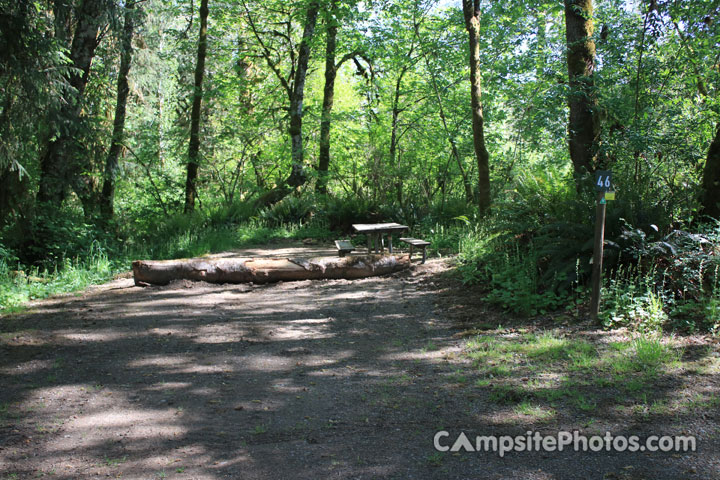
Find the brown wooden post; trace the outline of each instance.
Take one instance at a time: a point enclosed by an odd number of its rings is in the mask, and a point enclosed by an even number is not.
[[[596,208],[596,213],[593,258],[592,285],[592,293],[590,309],[590,314],[593,321],[597,322],[599,314],[602,278],[602,267],[604,243],[604,236],[606,209],[605,192],[601,191],[597,193]]]

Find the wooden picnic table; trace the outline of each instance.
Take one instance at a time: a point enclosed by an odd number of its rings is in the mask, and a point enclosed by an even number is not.
[[[374,243],[374,249],[375,253],[379,253],[378,245],[381,251],[384,248],[382,240],[382,234],[388,234],[388,244],[389,252],[393,254],[392,239],[392,233],[400,233],[407,230],[410,227],[396,223],[378,223],[376,224],[353,224],[352,226],[355,231],[359,233],[363,233],[367,235],[367,241],[368,253],[372,252],[371,243],[371,239]]]

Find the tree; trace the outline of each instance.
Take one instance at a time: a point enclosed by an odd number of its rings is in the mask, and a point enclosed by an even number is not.
[[[414,56],[415,48],[415,37],[413,37],[410,44],[409,48],[404,57],[404,61],[395,82],[393,93],[391,111],[391,127],[389,151],[389,160],[390,168],[398,172],[399,162],[398,149],[402,134],[400,131],[400,117],[405,109],[401,105],[401,98],[403,94],[403,80],[406,75],[417,62],[419,58]],[[396,198],[398,204],[403,205],[403,180],[402,175],[398,175],[394,185]],[[416,23],[415,28],[418,28]]]
[[[85,0],[75,10],[76,24],[69,56],[74,69],[70,70],[67,76],[67,81],[70,87],[66,93],[67,106],[55,112],[55,136],[48,143],[40,159],[41,170],[37,198],[39,202],[51,203],[58,206],[64,201],[69,187],[73,186],[79,190],[83,188],[76,183],[82,173],[75,155],[76,148],[75,139],[80,124],[83,102],[83,95],[89,79],[91,66],[98,43],[98,35],[105,16],[107,5],[103,0]],[[64,29],[68,24],[64,22],[56,22],[57,34],[60,38],[66,38],[70,35]],[[62,5],[63,1],[55,4]]]
[[[335,84],[338,70],[345,62],[358,56],[358,52],[351,52],[342,57],[336,64],[337,37],[339,26],[339,15],[337,1],[332,0],[329,9],[325,11],[326,36],[325,67],[325,82],[323,92],[323,100],[320,131],[318,165],[318,178],[316,186],[316,192],[326,195],[330,158],[330,136],[335,90]]]
[[[317,19],[319,8],[318,2],[311,2],[308,8],[303,35],[299,48],[297,66],[294,79],[292,93],[290,100],[290,126],[289,131],[291,139],[292,172],[286,183],[292,187],[297,187],[305,183],[307,179],[304,170],[303,160],[304,156],[302,133],[303,105],[305,88],[311,45]]]
[[[67,47],[55,38],[54,25],[46,11],[39,10],[32,2],[9,0],[0,0],[0,92],[0,227],[12,216],[19,218],[25,216],[33,205],[31,198],[35,166],[39,157],[38,125],[43,125],[47,110],[58,111],[63,107],[63,96],[69,87],[67,80],[70,74],[69,60],[62,50]]]
[[[706,121],[713,121],[715,125],[711,142],[708,148],[701,177],[700,194],[700,214],[716,219],[720,219],[720,123],[717,119],[720,112],[720,71],[718,67],[717,45],[720,38],[720,28],[709,13],[706,2],[698,1],[689,1],[683,4],[669,4],[667,12],[671,18],[673,27],[685,56],[684,70],[689,74],[688,88],[694,90],[702,108],[708,115]]]
[[[122,38],[120,67],[118,72],[116,106],[110,148],[106,161],[103,186],[100,202],[100,211],[102,218],[106,221],[112,218],[114,211],[115,183],[118,167],[118,162],[122,147],[124,135],[127,101],[129,93],[128,77],[132,59],[132,40],[133,36],[135,8],[136,2],[132,1],[125,4],[124,23]]]
[[[466,28],[469,38],[469,52],[472,119],[474,146],[478,169],[478,206],[481,211],[486,211],[490,206],[491,201],[489,173],[489,154],[485,145],[484,122],[482,100],[482,79],[480,63],[480,49],[479,45],[480,25],[480,0],[463,0],[463,10]]]
[[[716,127],[714,138],[709,148],[703,172],[702,182],[701,205],[701,213],[708,216],[716,219],[720,219],[720,121]]]
[[[569,117],[568,132],[570,157],[577,178],[585,173],[594,171],[596,167],[597,148],[600,132],[600,123],[596,115],[597,100],[593,76],[595,65],[595,45],[592,39],[593,29],[593,0],[565,0],[565,13],[568,73],[569,81]]]
[[[207,22],[209,13],[208,0],[202,0],[200,8],[200,27],[198,43],[197,58],[194,80],[193,99],[191,118],[190,138],[188,152],[187,172],[185,190],[185,198],[184,213],[190,213],[194,211],[197,194],[196,183],[198,174],[199,162],[200,136],[200,125],[203,90],[203,82],[207,49]]]
[[[281,84],[287,95],[289,102],[289,126],[288,131],[291,143],[291,171],[289,176],[279,185],[262,196],[257,201],[257,205],[262,206],[276,203],[286,196],[294,189],[304,184],[308,180],[303,165],[304,154],[302,133],[303,113],[303,106],[306,80],[311,50],[311,42],[313,38],[320,6],[318,1],[312,0],[307,7],[302,37],[296,52],[292,49],[288,52],[291,58],[291,65],[290,74],[287,78],[281,73],[279,64],[281,60],[276,60],[271,49],[263,39],[263,35],[245,3],[245,8],[251,29],[260,46],[260,53]],[[290,35],[278,32],[271,33],[284,38],[292,45]],[[286,25],[291,25],[289,20]]]
[[[336,53],[337,42],[338,22],[336,11],[337,2],[332,0],[330,9],[326,11],[325,19],[326,23],[325,83],[324,87],[319,148],[318,169],[318,178],[316,186],[316,192],[323,194],[327,194],[327,178],[330,161],[330,139],[331,117],[334,100],[335,81],[337,76]]]

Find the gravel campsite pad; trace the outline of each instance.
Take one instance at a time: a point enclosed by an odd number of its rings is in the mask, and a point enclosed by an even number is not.
[[[497,400],[498,378],[511,379],[520,350],[505,356],[505,377],[482,374],[468,353],[468,342],[479,335],[494,339],[509,338],[511,321],[477,301],[479,296],[448,277],[448,262],[432,260],[395,275],[354,281],[338,280],[290,282],[265,285],[218,285],[180,281],[161,287],[135,287],[131,278],[122,278],[83,293],[34,303],[28,311],[0,318],[0,479],[30,478],[227,479],[441,478],[534,479],[597,478],[632,479],[720,478],[718,347],[708,338],[687,338],[683,351],[692,367],[669,367],[641,397],[617,405],[609,400],[623,394],[614,390],[585,408],[570,395],[539,404]],[[525,435],[529,430],[548,434],[576,430],[585,434],[650,435],[696,435],[699,449],[694,453],[540,452],[510,452],[503,457],[491,452],[438,452],[433,446],[434,434],[448,430],[447,444],[463,430],[471,438],[477,435]],[[568,328],[568,335],[583,337],[589,346],[606,340],[606,332]],[[541,381],[537,369],[516,378],[518,384]],[[636,405],[661,405],[666,409],[642,411]],[[582,384],[582,377],[570,371],[569,379]],[[692,400],[683,410],[678,402],[686,397]],[[543,331],[549,326],[528,326]]]

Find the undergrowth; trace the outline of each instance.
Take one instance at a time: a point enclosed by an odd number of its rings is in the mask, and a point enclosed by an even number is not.
[[[138,258],[169,259],[193,257],[235,249],[265,245],[283,241],[313,239],[327,242],[351,233],[351,224],[361,222],[397,221],[411,226],[413,234],[432,241],[429,255],[445,255],[457,253],[467,233],[477,221],[472,208],[461,202],[450,201],[444,204],[432,204],[419,209],[376,204],[358,197],[302,197],[290,196],[271,207],[255,210],[249,203],[209,206],[190,215],[176,215],[127,219],[120,215],[115,223],[102,227],[79,220],[82,212],[70,209],[37,216],[26,228],[33,233],[31,243],[24,240],[28,236],[22,230],[5,229],[0,248],[0,312],[15,309],[27,301],[82,289],[89,285],[103,282],[120,273],[128,271],[131,261]]]
[[[588,302],[588,287],[592,264],[594,209],[592,191],[576,190],[573,181],[551,170],[542,172],[526,173],[517,179],[514,186],[495,202],[492,214],[484,218],[482,224],[472,224],[459,241],[458,272],[464,283],[477,285],[483,290],[486,300],[516,314],[533,316],[561,309],[579,312],[579,307]],[[650,204],[632,190],[607,207],[601,322],[607,328],[626,327],[641,333],[669,330],[720,332],[720,292],[718,274],[720,263],[716,254],[720,251],[720,224],[694,225],[692,232],[670,223],[656,203]]]
[[[0,312],[14,310],[30,300],[44,298],[57,294],[81,290],[90,285],[102,283],[123,272],[128,272],[131,261],[138,258],[169,259],[193,257],[235,249],[269,244],[285,240],[300,240],[309,238],[326,240],[334,236],[325,223],[319,222],[271,225],[261,219],[251,219],[238,225],[224,224],[211,225],[207,219],[199,216],[189,217],[177,216],[158,226],[156,230],[134,238],[128,238],[121,247],[114,245],[108,249],[98,242],[92,243],[86,252],[82,252],[71,258],[66,256],[56,264],[25,265],[10,251],[0,245]]]

